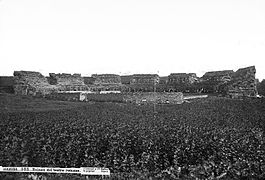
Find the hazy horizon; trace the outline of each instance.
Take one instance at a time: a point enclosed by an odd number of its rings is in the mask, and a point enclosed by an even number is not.
[[[50,73],[80,73],[84,76],[107,73],[123,75],[129,74],[154,73],[164,76],[174,73],[195,73],[200,77],[207,71],[234,70],[255,65],[257,71],[256,76],[259,80],[265,79],[265,0],[259,0],[147,0],[101,0],[97,1],[87,0],[72,1],[68,0],[48,0],[44,1],[28,0],[0,0],[0,56],[1,62],[0,75],[11,76],[15,70],[37,71],[46,76]]]

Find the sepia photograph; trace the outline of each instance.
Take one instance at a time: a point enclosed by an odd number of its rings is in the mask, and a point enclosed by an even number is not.
[[[74,0],[0,0],[0,180],[265,180],[265,10],[265,0],[259,0]]]

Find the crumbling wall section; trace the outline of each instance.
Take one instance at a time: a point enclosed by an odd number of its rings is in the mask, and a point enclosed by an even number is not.
[[[198,84],[197,84],[199,89],[203,92],[206,93],[224,93],[224,88],[227,84],[232,78],[233,73],[234,75],[234,71],[232,70],[224,70],[222,71],[214,71],[206,72],[200,79]]]
[[[75,74],[71,75],[73,74],[61,73],[57,74],[53,73],[51,73],[49,74],[51,79],[53,79],[54,83],[55,81],[57,85],[85,85],[83,77],[81,77],[81,74]]]
[[[159,76],[156,74],[135,74],[133,75],[132,75],[131,79],[130,84],[138,85],[149,84],[153,85],[155,83],[159,83]]]
[[[89,85],[89,86],[92,90],[97,92],[104,91],[126,91],[124,90],[128,87],[127,86],[121,83],[121,77],[119,75],[113,74],[93,74],[92,77],[94,80],[93,84]]]
[[[89,90],[89,88],[84,82],[84,78],[80,76],[82,75],[80,74],[72,74],[62,73],[57,74],[53,73],[48,74],[50,75],[49,79],[50,83],[55,85],[58,87],[59,91],[85,91]]]
[[[86,85],[90,85],[94,84],[95,80],[95,78],[91,77],[82,77],[84,78],[84,82]]]
[[[150,92],[155,91],[156,86],[159,84],[160,80],[159,76],[156,74],[134,74],[131,76],[130,83],[129,85],[128,83],[128,87],[129,87],[131,92]]]
[[[166,78],[161,78],[156,74],[136,74],[124,77],[122,82],[120,75],[110,74],[95,74],[90,77],[86,78],[86,83],[81,74],[66,74],[64,73],[60,74],[50,73],[50,77],[46,78],[39,72],[27,71],[14,71],[14,91],[16,94],[31,95],[35,95],[39,94],[44,95],[52,92],[71,91],[89,91],[91,90],[96,92],[105,91],[139,92],[195,92],[214,93],[218,93],[231,96],[231,97],[252,96],[257,96],[257,83],[255,76],[256,71],[255,66],[249,66],[251,67],[242,68],[235,72],[231,70],[210,72],[205,73],[205,75],[197,81],[196,74],[192,73],[188,74],[182,73],[175,73],[170,75]]]
[[[198,79],[196,74],[194,73],[171,73],[168,77],[168,83],[172,85],[177,84],[175,85],[184,84],[192,84],[198,80],[196,79]]]
[[[58,89],[56,86],[52,85],[49,84],[48,81],[41,73],[32,71],[14,71],[14,90],[15,94],[26,95],[34,95],[32,96],[39,95],[45,95],[58,90]]]
[[[207,72],[202,76],[201,80],[204,81],[222,81],[226,78],[231,78],[231,77],[234,73],[234,71],[232,70],[224,70],[222,71],[213,71]]]
[[[119,75],[113,74],[93,74],[92,77],[93,78],[95,79],[94,84],[121,84],[121,77]]]
[[[207,92],[222,93],[234,98],[241,97],[245,97],[256,96],[257,94],[257,84],[255,76],[256,71],[255,66],[252,66],[248,67],[239,69],[235,72],[231,70],[219,71],[214,71],[205,73],[201,79],[200,83],[199,84],[202,89]]]
[[[255,77],[256,71],[256,70],[255,66],[252,66],[248,67],[239,69],[232,75],[232,79],[228,84],[228,95],[230,95],[231,97],[235,97],[248,96],[246,97],[256,96],[257,94],[257,82]]]
[[[130,75],[125,75],[121,76],[121,82],[122,84],[126,84],[126,85],[130,84],[130,83],[132,76]]]

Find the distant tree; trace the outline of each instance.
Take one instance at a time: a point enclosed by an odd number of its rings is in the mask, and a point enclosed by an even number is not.
[[[263,79],[260,83],[259,82],[257,86],[258,94],[263,95],[265,96],[265,79]]]

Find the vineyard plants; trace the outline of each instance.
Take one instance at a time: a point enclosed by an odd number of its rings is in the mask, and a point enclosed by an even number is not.
[[[210,97],[205,99],[201,99],[179,105],[154,105],[140,105],[121,103],[110,103],[102,102],[90,103],[66,104],[63,108],[31,111],[30,108],[17,111],[9,111],[10,105],[6,105],[0,112],[0,165],[5,166],[65,167],[108,167],[111,171],[111,177],[90,177],[96,179],[265,179],[265,140],[264,136],[265,124],[265,104],[264,99],[248,100],[238,100],[214,97]],[[73,177],[79,179],[84,179],[84,177]],[[6,175],[0,173],[0,178]],[[55,178],[51,174],[48,178]],[[71,179],[69,176],[62,179]],[[51,104],[56,102],[50,100]]]

